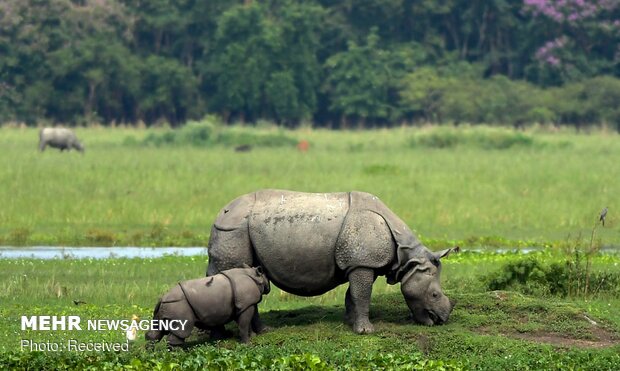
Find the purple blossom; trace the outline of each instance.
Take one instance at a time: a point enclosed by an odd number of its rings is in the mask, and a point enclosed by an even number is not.
[[[541,17],[546,18],[560,25],[562,29],[571,28],[577,28],[582,30],[586,27],[594,27],[609,32],[620,33],[620,20],[615,15],[620,8],[620,0],[523,0],[523,6],[522,10],[524,14],[528,14],[534,17]],[[566,35],[547,42],[537,50],[535,55],[536,59],[543,63],[553,67],[559,67],[562,63],[560,56],[560,51],[566,46],[568,39]]]
[[[545,16],[557,22],[576,22],[592,18],[605,11],[610,11],[620,7],[620,1],[616,0],[527,0],[523,0],[523,8],[526,13],[530,13],[536,16]]]
[[[560,66],[561,62],[558,52],[567,44],[568,40],[566,37],[562,37],[546,42],[542,47],[537,50],[535,57],[540,61],[548,64],[554,67]]]

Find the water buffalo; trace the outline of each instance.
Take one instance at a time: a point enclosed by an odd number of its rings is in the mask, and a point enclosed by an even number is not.
[[[401,291],[415,321],[426,325],[441,324],[447,321],[454,305],[443,293],[440,286],[441,260],[454,249],[432,252],[423,245],[406,225],[374,195],[360,192],[336,193],[304,193],[281,190],[261,190],[236,198],[220,211],[212,228],[208,248],[209,258],[207,276],[214,275],[224,270],[245,265],[262,266],[270,281],[283,290],[297,295],[308,296],[320,295],[348,281],[349,285],[345,299],[345,317],[356,333],[369,333],[375,331],[369,319],[370,298],[373,283],[377,276],[386,276],[389,284],[401,283]],[[264,327],[256,316],[253,321],[254,331],[260,332]]]
[[[84,147],[77,138],[75,134],[72,130],[65,128],[42,128],[39,134],[39,150],[43,152],[48,144],[51,147],[60,149],[60,151],[75,149],[82,153],[84,152]]]

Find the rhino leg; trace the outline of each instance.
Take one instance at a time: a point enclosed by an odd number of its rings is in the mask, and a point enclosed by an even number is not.
[[[270,330],[270,327],[264,325],[260,319],[259,315],[257,310],[256,310],[252,319],[251,323],[252,329],[256,334],[260,334],[266,332]]]
[[[145,339],[153,343],[157,342],[161,340],[165,334],[165,332],[160,330],[149,330],[145,335]],[[153,319],[157,321],[160,317],[159,316],[159,312],[162,304],[160,299],[157,303],[153,313]]]
[[[218,325],[220,326],[215,326],[209,327],[210,334],[210,338],[212,341],[221,340],[229,338],[233,334],[229,332],[231,331],[226,330],[224,325]]]
[[[256,306],[250,306],[237,317],[237,323],[239,328],[240,338],[241,343],[248,343],[251,335],[251,324],[254,316],[256,312]]]
[[[349,281],[349,288],[347,291],[345,299],[346,319],[352,323],[354,332],[361,334],[374,332],[374,328],[369,319],[370,301],[373,283],[375,279],[374,269],[360,267],[354,269],[350,272],[348,277]]]
[[[219,273],[224,270],[243,267],[245,263],[249,266],[255,266],[252,251],[252,247],[247,228],[240,228],[235,230],[227,231],[220,230],[212,226],[210,239],[207,247],[209,254],[209,258],[206,276],[211,276]]]

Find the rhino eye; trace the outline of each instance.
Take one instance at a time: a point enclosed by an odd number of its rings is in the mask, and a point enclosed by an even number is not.
[[[433,292],[432,294],[433,298],[436,298],[440,295],[436,292]]]

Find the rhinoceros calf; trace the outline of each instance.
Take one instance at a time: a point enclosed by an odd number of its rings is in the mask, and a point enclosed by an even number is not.
[[[355,333],[369,333],[375,330],[369,320],[369,310],[372,285],[377,276],[385,275],[389,284],[401,283],[401,291],[415,321],[426,325],[441,324],[447,321],[454,305],[443,293],[440,286],[441,258],[447,255],[452,249],[432,253],[418,240],[407,226],[375,196],[360,192],[336,193],[304,193],[281,190],[262,190],[236,198],[221,210],[212,228],[208,247],[209,261],[207,271],[208,276],[245,264],[262,266],[269,279],[283,290],[297,295],[308,296],[320,295],[348,281],[349,285],[345,299],[345,319],[352,324]],[[257,315],[252,324],[256,333],[264,329]]]
[[[158,301],[153,314],[154,320],[167,321],[176,320],[187,321],[182,329],[177,326],[170,331],[152,329],[145,334],[145,339],[154,342],[161,340],[164,335],[168,334],[168,345],[173,346],[182,345],[187,337],[189,337],[194,327],[219,333],[223,332],[223,326],[234,319],[238,323],[241,342],[247,343],[250,337],[251,321],[257,310],[257,304],[261,301],[262,295],[270,292],[270,283],[260,268],[237,268],[224,271],[214,276],[180,282],[175,286]]]
[[[39,137],[39,150],[44,151],[47,146],[60,149],[60,151],[75,149],[83,153],[84,151],[84,147],[77,138],[75,134],[72,130],[65,128],[44,128],[40,130]]]

